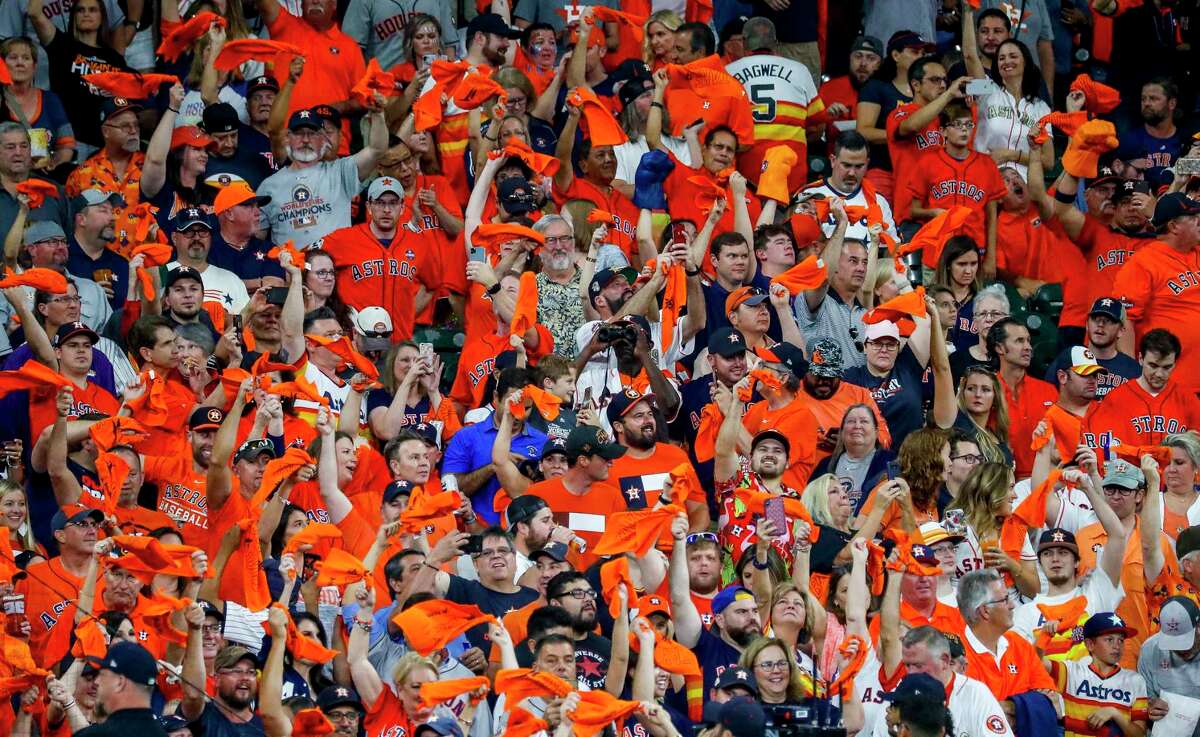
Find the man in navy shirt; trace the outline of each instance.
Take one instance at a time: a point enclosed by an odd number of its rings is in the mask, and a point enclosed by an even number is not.
[[[1114,297],[1101,297],[1095,301],[1088,315],[1086,327],[1087,344],[1095,359],[1105,372],[1099,376],[1095,400],[1101,400],[1108,392],[1127,381],[1135,379],[1141,375],[1141,366],[1134,358],[1117,350],[1117,341],[1123,330],[1125,312],[1123,303]],[[1047,368],[1045,380],[1057,386],[1059,382],[1058,371],[1070,368],[1073,364],[1071,357],[1072,347],[1066,347]]]
[[[1127,130],[1119,136],[1120,144],[1117,156],[1142,172],[1153,188],[1165,183],[1161,181],[1163,170],[1173,165],[1182,154],[1191,139],[1175,125],[1174,117],[1178,100],[1178,88],[1174,81],[1166,77],[1153,79],[1142,85],[1140,107],[1142,124]]]
[[[277,260],[267,255],[272,246],[269,242],[257,238],[254,234],[261,220],[261,207],[271,202],[270,196],[258,196],[250,184],[244,181],[232,180],[219,191],[214,202],[214,211],[218,220],[218,230],[213,233],[208,259],[210,264],[233,272],[244,281],[248,292],[252,292],[261,286],[264,276],[284,278],[284,272]]]
[[[74,227],[68,246],[67,270],[72,274],[94,281],[104,289],[114,311],[121,309],[125,303],[128,291],[129,268],[128,261],[106,246],[115,240],[115,220],[113,205],[123,206],[124,202],[118,194],[104,192],[97,189],[86,189],[73,199],[71,208],[74,213]]]
[[[265,158],[253,151],[239,146],[241,131],[244,127],[240,122],[236,111],[230,103],[220,102],[204,108],[201,127],[216,143],[215,149],[210,153],[205,170],[205,179],[218,174],[232,175],[242,179],[252,187],[256,187],[272,172]]]

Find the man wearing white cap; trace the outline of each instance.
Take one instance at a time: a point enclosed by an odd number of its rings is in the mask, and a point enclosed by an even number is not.
[[[411,339],[416,316],[423,311],[438,288],[441,277],[438,255],[438,240],[431,241],[432,232],[423,233],[410,222],[413,212],[405,212],[405,192],[397,179],[385,176],[374,179],[367,191],[367,209],[370,215],[367,222],[337,230],[325,237],[323,247],[333,258],[337,273],[337,293],[348,306],[360,310],[373,306],[382,306],[389,314],[393,323],[392,339],[396,341]]]
[[[1052,423],[1050,414],[1044,422],[1045,430],[1054,432],[1056,441],[1063,447],[1074,449],[1079,443],[1081,422],[1089,407],[1096,401],[1099,381],[1108,372],[1098,361],[1090,349],[1083,346],[1075,346],[1070,349],[1068,363],[1056,371],[1056,383],[1058,387],[1058,398],[1053,406],[1066,413],[1055,412],[1056,419]],[[1056,444],[1050,444],[1052,452]]]
[[[1200,699],[1200,640],[1196,632],[1200,625],[1200,608],[1187,597],[1172,597],[1165,602],[1159,613],[1160,630],[1143,643],[1137,661],[1137,670],[1146,682],[1147,693],[1150,698],[1149,715],[1151,721],[1160,721],[1168,712],[1168,705],[1160,698],[1163,691]]]
[[[947,606],[956,607],[957,561],[956,548],[965,538],[959,534],[952,534],[938,521],[929,521],[920,525],[919,530],[926,546],[932,551],[942,572],[937,581],[937,600]]]
[[[391,335],[393,331],[393,323],[389,314],[384,308],[377,306],[367,306],[354,313],[352,322],[354,330],[352,335],[352,339],[355,350],[373,359],[377,358],[391,346]]]

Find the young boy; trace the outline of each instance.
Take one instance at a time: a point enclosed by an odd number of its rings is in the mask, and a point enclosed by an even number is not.
[[[1050,673],[1064,699],[1064,737],[1114,734],[1108,725],[1112,725],[1125,737],[1145,734],[1148,727],[1148,699],[1144,679],[1136,672],[1119,666],[1127,637],[1136,634],[1115,613],[1096,613],[1088,619],[1083,628],[1084,644],[1091,658],[1072,661],[1048,661]]]

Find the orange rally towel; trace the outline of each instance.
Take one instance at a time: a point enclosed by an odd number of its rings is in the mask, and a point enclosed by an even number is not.
[[[802,246],[808,245],[816,242],[823,236],[820,225],[816,218],[810,213],[803,212],[793,215],[789,220],[790,224],[797,243]]]
[[[503,148],[489,152],[489,158],[494,159],[503,156],[514,156],[520,159],[535,173],[542,176],[553,176],[559,168],[560,162],[556,157],[536,152],[524,141],[512,135]]]
[[[790,295],[795,296],[804,291],[818,288],[828,279],[828,271],[826,265],[816,254],[812,254],[800,262],[772,279],[770,284],[780,284],[784,286]]]
[[[357,81],[351,90],[351,97],[365,106],[376,92],[385,97],[393,97],[400,94],[399,84],[394,74],[384,72],[379,65],[377,59],[373,57],[368,64],[364,76]]]
[[[74,629],[74,636],[75,640],[72,646],[71,652],[74,658],[88,658],[92,657],[102,659],[108,648],[108,635],[102,628],[102,623],[98,620],[90,617]]]
[[[1119,143],[1113,123],[1098,119],[1085,122],[1071,137],[1067,149],[1063,154],[1061,162],[1064,170],[1078,178],[1093,178],[1097,176],[1099,156],[1116,148]]]
[[[527,331],[537,326],[537,312],[538,298],[537,273],[530,271],[521,273],[519,288],[510,328],[511,334],[523,337]]]
[[[686,0],[685,13],[685,22],[696,22],[707,24],[711,21],[714,11],[714,0]]]
[[[36,209],[44,204],[46,197],[58,198],[58,188],[53,183],[37,179],[27,179],[26,181],[16,184],[15,188],[17,192],[25,195],[29,200],[29,209]]]
[[[674,337],[676,327],[687,304],[687,281],[686,268],[683,262],[673,262],[668,266],[661,311],[661,353],[666,355]]]
[[[448,491],[431,494],[425,492],[424,487],[418,486],[412,492],[408,506],[400,515],[401,530],[415,534],[419,534],[425,527],[442,518],[451,515],[462,506],[462,499],[456,491]]]
[[[241,553],[242,574],[244,579],[244,605],[252,611],[261,611],[271,605],[272,600],[262,564],[263,562],[258,533],[259,511],[252,509],[250,518],[238,521],[237,525],[241,532],[241,536],[238,549]]]
[[[1000,534],[1000,546],[1003,551],[1015,560],[1019,559],[1028,528],[1040,528],[1045,524],[1046,501],[1061,477],[1061,469],[1053,469],[1045,480],[1040,484],[1014,509],[1012,514],[1004,520]]]
[[[698,191],[695,201],[696,206],[706,215],[711,211],[717,200],[726,198],[726,190],[704,175],[687,176],[687,181],[697,187]]]
[[[539,732],[549,731],[549,725],[542,719],[535,717],[525,709],[515,706],[510,712],[510,716],[505,730],[499,737],[528,737]]]
[[[571,715],[573,719],[573,732],[576,737],[591,737],[602,732],[610,723],[617,722],[617,734],[622,733],[622,727],[625,719],[641,708],[640,702],[617,699],[604,691],[588,691],[579,693],[580,699],[579,704]]]
[[[903,273],[905,266],[898,260],[905,255],[922,249],[926,254],[925,262],[937,262],[946,241],[958,232],[972,215],[972,210],[964,206],[953,206],[929,221],[919,229],[909,242],[900,245],[895,252],[897,271]]]
[[[462,110],[473,110],[481,106],[494,97],[499,97],[502,102],[507,101],[508,93],[502,86],[488,75],[480,73],[467,73],[456,87],[451,99]]]
[[[628,29],[636,43],[641,44],[644,38],[644,26],[649,17],[632,13],[615,10],[604,6],[596,5],[593,9],[593,19],[605,22],[615,22]]]
[[[403,632],[406,640],[413,650],[425,656],[442,647],[459,635],[478,625],[498,621],[492,615],[484,614],[477,606],[459,604],[442,599],[435,599],[421,602],[395,615],[392,620]]]
[[[608,516],[604,532],[594,548],[593,553],[601,556],[632,552],[641,557],[654,547],[665,531],[669,530],[671,523],[675,516],[686,513],[682,507],[676,504],[672,504],[655,509],[649,509],[614,513]]]
[[[737,79],[722,70],[714,69],[709,62],[701,59],[684,65],[668,64],[663,67],[669,79],[667,89],[687,89],[705,98],[730,97],[742,97],[746,96],[745,89]]]
[[[35,360],[29,360],[17,370],[0,371],[0,398],[13,391],[40,391],[50,389],[56,390],[63,387],[73,386],[70,381],[60,374]]]
[[[1121,100],[1119,92],[1114,88],[1096,81],[1085,73],[1076,78],[1070,85],[1070,90],[1084,92],[1086,110],[1097,115],[1111,112],[1119,105]]]
[[[1061,459],[1065,460],[1072,457],[1074,450],[1077,446],[1081,425],[1081,418],[1077,417],[1055,403],[1049,407],[1044,417],[1049,432],[1033,435],[1031,443],[1031,450],[1038,451],[1047,445],[1049,441],[1049,435],[1053,435]]]
[[[808,510],[799,499],[783,497],[785,514],[792,521],[800,519],[808,523],[810,527],[810,541],[817,542],[819,534],[819,527],[813,523],[811,515]],[[734,492],[738,499],[745,505],[748,512],[759,515],[764,514],[764,504],[767,499],[774,498],[772,494],[748,488],[739,488]]]
[[[703,499],[703,494],[699,488],[693,488],[692,480],[694,472],[690,463],[681,463],[669,472],[669,482],[671,486],[671,498],[676,505],[683,507],[688,498]]]
[[[711,402],[703,407],[697,429],[696,437],[693,443],[693,451],[698,461],[703,462],[711,460],[715,457],[715,442],[724,418],[723,413],[716,403]]]
[[[302,467],[315,462],[308,452],[301,448],[293,446],[287,448],[283,456],[269,461],[265,467],[258,491],[254,497],[260,501],[251,509],[257,509],[276,488],[283,481],[291,476]]]
[[[130,470],[128,463],[119,455],[109,452],[100,452],[95,460],[96,468],[100,483],[105,495],[103,509],[106,517],[114,515],[116,511],[119,497]]]
[[[581,109],[582,116],[586,129],[585,133],[593,146],[614,146],[628,142],[628,136],[613,116],[606,105],[600,101],[594,91],[587,87],[576,87],[569,92],[568,101]]]
[[[766,151],[763,161],[757,191],[758,196],[768,198],[786,205],[790,204],[791,198],[788,186],[788,177],[792,169],[798,161],[798,155],[792,147],[785,145],[776,145]]]
[[[305,268],[305,256],[303,252],[295,248],[293,240],[288,240],[284,244],[276,246],[270,249],[267,254],[270,257],[278,260],[281,253],[285,252],[289,254],[293,265],[302,270]]]
[[[330,734],[334,731],[334,726],[323,712],[317,708],[308,708],[296,712],[292,725],[292,737],[323,737]]]
[[[907,317],[927,317],[928,313],[923,286],[919,286],[915,290],[899,295],[868,312],[862,319],[865,324],[873,324],[887,321],[899,323],[903,319]]]
[[[480,690],[487,691],[489,687],[489,679],[485,676],[472,677],[428,682],[420,685],[420,696],[425,707],[431,709],[439,705],[464,694],[473,694]],[[472,700],[478,700],[473,695]]]
[[[544,696],[553,698],[565,696],[574,690],[573,686],[560,678],[548,672],[534,672],[529,668],[504,669],[497,673],[494,682],[494,691],[499,694],[507,694],[506,703],[515,705],[527,698]]]
[[[530,228],[519,224],[501,223],[482,223],[469,235],[473,246],[484,248],[489,254],[498,255],[503,244],[514,240],[523,239],[533,240],[540,245],[545,245],[545,236]]]
[[[527,401],[537,408],[539,414],[548,421],[553,421],[560,415],[562,400],[558,397],[532,384],[528,384],[521,391],[521,400],[516,402],[510,401],[509,406],[511,412],[516,419],[524,420],[529,415],[526,406]]]
[[[421,131],[433,128],[442,123],[445,103],[450,100],[465,74],[473,68],[466,61],[456,61],[436,60],[431,66],[431,77],[434,81],[434,86],[419,97],[413,106],[415,130]],[[480,73],[490,76],[492,68],[485,66],[474,67]]]
[[[173,250],[171,246],[162,243],[148,242],[136,246],[128,253],[131,258],[142,254],[145,265],[137,270],[137,275],[146,298],[151,300],[155,298],[155,291],[153,279],[148,267],[166,266],[173,259]]]
[[[843,694],[843,698],[849,697],[855,677],[863,667],[868,653],[868,646],[861,636],[855,635],[849,635],[838,644],[839,654],[844,657],[849,656],[852,650],[851,645],[857,644],[857,648],[850,663],[841,671],[835,680],[829,687],[829,694]]]
[[[0,630],[0,653],[4,662],[14,670],[26,675],[38,676],[44,678],[52,673],[37,666],[31,654],[30,647],[24,640],[13,637]]]
[[[1087,596],[1076,596],[1064,603],[1057,605],[1037,604],[1036,606],[1047,622],[1057,621],[1054,634],[1061,634],[1069,632],[1079,625],[1080,620],[1086,612],[1088,601]],[[1039,650],[1045,653],[1050,646],[1053,639],[1053,635],[1040,626],[1037,631],[1036,644]]]
[[[587,223],[611,225],[615,222],[615,217],[611,212],[597,208],[593,208],[587,216]]]
[[[254,38],[227,41],[213,63],[215,69],[223,71],[232,71],[248,61],[260,61],[284,68],[290,65],[292,56],[304,56],[304,50],[290,43]]]
[[[201,12],[185,23],[180,24],[168,35],[163,39],[156,53],[168,62],[175,62],[197,41],[208,32],[212,25],[216,24],[223,28],[227,27],[227,22],[223,17],[211,12]],[[227,47],[237,41],[231,41],[226,44]]]
[[[331,548],[324,559],[315,563],[315,567],[318,572],[317,585],[322,586],[328,585],[342,587],[362,581],[368,589],[372,588],[371,574],[359,559],[342,549],[338,548]]]
[[[337,527],[329,523],[317,522],[309,522],[303,529],[293,535],[283,549],[283,556],[297,553],[302,545],[315,545],[321,540],[339,540],[343,538],[343,532]]]
[[[6,271],[5,276],[0,282],[0,288],[4,289],[21,286],[27,286],[43,292],[54,294],[66,294],[68,290],[68,283],[66,277],[62,274],[49,268],[33,267],[19,273]]]
[[[600,566],[600,573],[601,589],[604,599],[609,603],[609,611],[612,617],[616,618],[620,616],[620,604],[618,593],[620,587],[625,586],[627,597],[627,605],[636,600],[636,588],[631,577],[627,557],[622,555]]]
[[[108,93],[114,97],[138,100],[146,99],[155,96],[162,85],[180,83],[179,78],[174,75],[149,73],[143,74],[124,72],[102,72],[82,75],[82,79],[97,88]]]
[[[1046,125],[1051,125],[1058,129],[1068,136],[1073,135],[1078,128],[1089,120],[1088,115],[1084,110],[1074,112],[1053,112],[1041,117],[1037,123],[1038,132],[1034,142],[1038,144],[1045,143],[1049,138],[1049,133],[1046,129]]]
[[[280,609],[287,615],[286,649],[295,660],[324,664],[329,662],[337,655],[337,651],[325,647],[320,643],[301,634],[296,626],[295,622],[287,608],[277,602],[270,606]],[[261,626],[270,635],[270,623],[264,620]]]
[[[1117,457],[1128,461],[1135,465],[1140,467],[1141,457],[1147,454],[1151,455],[1158,463],[1161,469],[1171,462],[1171,449],[1160,446],[1149,446],[1127,445],[1120,445],[1110,446],[1110,451],[1115,453]]]
[[[7,85],[12,85],[13,83],[10,71],[6,63],[3,59],[0,59],[0,84]]]
[[[147,536],[117,535],[112,538],[114,543],[143,562],[148,566],[155,568],[175,568],[174,561],[162,543],[155,538]]]

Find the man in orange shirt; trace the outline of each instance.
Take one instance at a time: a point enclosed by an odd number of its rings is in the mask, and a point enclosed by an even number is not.
[[[826,113],[831,122],[826,133],[827,140],[832,141],[837,138],[838,129],[833,121],[844,121],[851,122],[856,120],[857,106],[859,90],[870,80],[881,64],[884,53],[883,43],[873,36],[859,35],[850,46],[848,74],[830,79],[822,84],[819,89],[819,96],[826,104]]]
[[[606,413],[617,443],[627,448],[625,454],[615,460],[610,470],[610,477],[620,489],[629,509],[652,509],[658,504],[661,493],[670,473],[681,465],[687,465],[691,488],[698,490],[702,488],[685,452],[676,445],[659,441],[656,404],[654,394],[642,394],[632,387],[612,396],[606,409]],[[689,498],[685,501],[691,531],[707,529],[710,522],[707,501],[703,498]]]
[[[750,223],[756,223],[761,213],[761,205],[758,198],[745,193],[744,181],[735,181],[734,174],[722,175],[730,168],[736,166],[741,139],[729,126],[722,125],[708,128],[704,135],[699,166],[689,167],[671,156],[674,166],[663,184],[672,218],[702,224],[708,220],[708,211],[702,208],[705,187],[691,180],[699,178],[723,190],[727,206],[714,230],[715,235],[737,228],[736,204],[739,199],[746,204]],[[652,133],[650,126],[657,117],[652,109],[647,128],[647,137]]]
[[[335,20],[337,4],[334,0],[301,0],[302,18],[297,18],[275,0],[258,0],[259,14],[266,21],[271,40],[294,44],[304,50],[306,55],[304,69],[291,94],[288,113],[326,103],[343,114],[341,143],[338,154],[343,156],[349,153],[350,129],[349,113],[361,112],[362,107],[351,97],[350,90],[366,72],[366,65],[357,42],[341,31]],[[281,85],[286,81],[288,70],[284,64],[276,64],[276,77]]]
[[[841,347],[831,339],[821,339],[812,345],[806,371],[801,384],[803,391],[797,393],[798,401],[811,412],[817,424],[815,463],[832,453],[846,412],[851,405],[862,404],[870,408],[875,415],[879,442],[884,448],[890,446],[891,438],[886,422],[869,389],[841,380],[841,373],[843,365]],[[799,365],[792,362],[792,371]]]
[[[699,119],[703,119],[705,129],[710,131],[718,127],[729,127],[742,145],[748,146],[755,142],[753,109],[746,93],[736,97],[706,97],[685,85],[679,89],[672,89],[666,98],[666,106],[672,123],[672,135],[682,135],[683,129]],[[741,84],[728,73],[724,62],[715,52],[715,40],[710,29],[699,22],[682,25],[675,33],[676,62],[681,65],[690,64],[714,72],[733,84]]]
[[[570,529],[591,548],[598,542],[606,527],[605,516],[618,512],[627,511],[628,507],[620,489],[609,480],[613,463],[627,452],[622,446],[612,442],[605,430],[589,425],[578,425],[568,436],[565,444],[568,466],[566,473],[559,477],[542,481],[528,487],[525,493],[539,497],[549,505],[557,523]],[[579,571],[599,559],[587,550],[572,549],[570,557]]]
[[[1101,402],[1093,403],[1084,416],[1081,425],[1080,442],[1094,448],[1122,445],[1141,446],[1156,446],[1169,434],[1181,433],[1189,429],[1200,428],[1200,402],[1193,393],[1184,389],[1178,381],[1172,381],[1181,347],[1179,339],[1167,330],[1159,328],[1144,334],[1139,344],[1140,376],[1111,390]]]
[[[1200,205],[1182,192],[1166,194],[1156,202],[1152,223],[1159,233],[1158,239],[1146,245],[1131,257],[1118,274],[1114,284],[1114,292],[1126,305],[1127,330],[1118,340],[1118,349],[1130,354],[1134,345],[1134,328],[1139,336],[1155,328],[1171,328],[1190,349],[1200,344],[1200,321],[1195,320],[1200,311],[1200,231]],[[1200,351],[1190,350],[1180,355],[1180,383],[1192,393],[1200,388]]]
[[[1055,403],[1059,393],[1053,385],[1028,375],[1028,369],[1032,360],[1032,347],[1028,328],[1014,318],[1003,318],[992,326],[987,335],[988,351],[999,361],[998,373],[1009,416],[1009,445],[1013,453],[1016,479],[1028,477],[1032,471],[1034,453],[1030,447],[1030,439],[1034,430],[1045,415],[1047,407]]]
[[[16,583],[15,591],[25,597],[25,613],[31,627],[30,648],[38,665],[47,668],[57,664],[68,652],[75,624],[74,619],[77,598],[94,551],[99,526],[104,518],[103,512],[75,505],[56,512],[51,523],[52,534],[59,547],[59,556],[31,564],[27,571],[28,575]]]
[[[143,462],[145,480],[158,486],[158,509],[180,524],[185,543],[206,547],[210,540],[207,498],[207,473],[211,462],[214,439],[226,416],[224,411],[217,407],[200,406],[195,408],[188,417],[186,437],[191,457],[171,456],[145,456]]]
[[[819,433],[818,423],[809,407],[808,397],[799,396],[802,382],[810,367],[801,350],[790,343],[781,343],[768,350],[757,352],[763,360],[762,367],[776,375],[780,382],[779,388],[760,383],[756,389],[764,399],[748,406],[742,421],[749,435],[754,436],[767,429],[778,430],[790,439],[788,467],[784,474],[784,483],[795,488],[803,489],[817,461],[816,443]]]
[[[932,626],[942,632],[962,638],[966,627],[964,620],[957,609],[939,600],[937,594],[938,576],[928,576],[916,571],[910,572],[906,570],[902,575],[898,616],[908,630],[923,626]],[[913,545],[911,549],[913,560],[930,568],[938,566],[937,556],[928,545]],[[887,612],[872,618],[868,629],[873,641],[878,645],[882,620]]]
[[[999,700],[1005,700],[1014,695],[1034,690],[1044,693],[1054,701],[1055,684],[1042,665],[1039,655],[1031,644],[1012,629],[1014,598],[1010,593],[1000,572],[996,569],[986,568],[970,572],[960,580],[957,595],[958,607],[966,623],[966,629],[962,641],[967,663],[966,675],[983,682]],[[1055,709],[1061,713],[1061,699]]]

